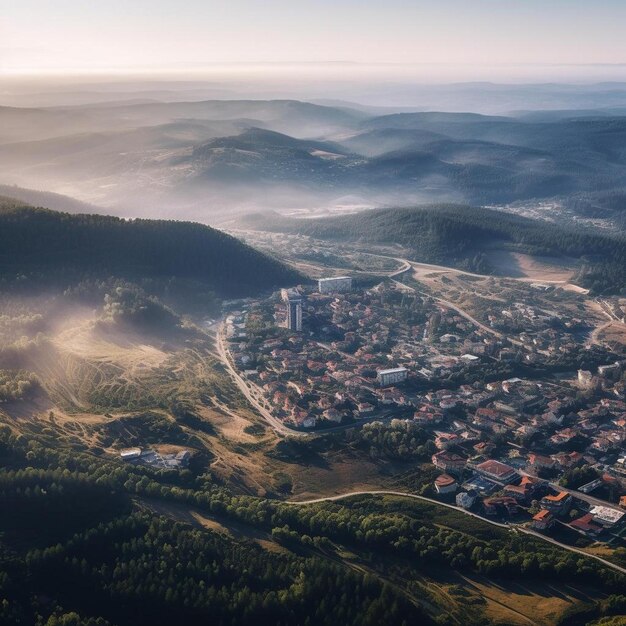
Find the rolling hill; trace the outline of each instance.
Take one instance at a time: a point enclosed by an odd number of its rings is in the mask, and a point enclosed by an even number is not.
[[[317,219],[286,218],[277,214],[252,214],[238,221],[241,227],[267,231],[296,233],[324,240],[361,242],[372,244],[401,244],[416,261],[442,263],[485,273],[494,272],[484,254],[485,250],[504,249],[532,254],[580,258],[582,262],[578,282],[596,292],[620,292],[626,289],[626,241],[624,236],[593,233],[579,229],[560,226],[488,209],[459,205],[446,204],[409,208],[377,209],[350,215]]]
[[[183,218],[211,223],[236,209],[242,213],[255,208],[335,206],[349,196],[364,206],[402,206],[432,202],[461,202],[486,205],[554,199],[566,204],[571,198],[604,193],[622,188],[626,170],[626,118],[616,109],[564,112],[523,112],[515,117],[443,112],[411,112],[380,115],[343,106],[325,106],[293,100],[216,100],[212,101],[116,103],[34,109],[0,108],[0,166],[4,183],[50,189],[123,215]],[[607,214],[621,224],[619,214],[626,206],[621,205]]]
[[[297,281],[301,276],[278,261],[253,249],[223,232],[196,223],[155,220],[126,220],[114,217],[84,214],[74,215],[26,206],[22,202],[4,198],[0,204],[0,263],[2,279],[8,281],[28,277],[48,283],[68,284],[84,278],[106,278],[111,276],[129,278],[177,278],[193,280],[208,286],[221,296],[242,296],[278,285]]]

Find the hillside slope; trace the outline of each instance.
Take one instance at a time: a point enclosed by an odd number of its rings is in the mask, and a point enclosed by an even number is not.
[[[486,273],[492,271],[482,253],[487,249],[507,249],[532,254],[575,257],[582,260],[579,282],[597,292],[622,291],[626,286],[626,242],[623,235],[605,235],[538,221],[489,209],[450,204],[407,208],[377,209],[350,215],[313,220],[282,217],[276,214],[266,215],[256,214],[248,216],[239,222],[243,227],[269,231],[298,233],[320,239],[357,241],[375,244],[402,244],[415,260],[448,264]]]
[[[115,217],[84,214],[72,215],[24,205],[21,201],[0,198],[0,275],[7,281],[23,275],[64,283],[87,277],[164,278],[176,277],[195,280],[209,286],[221,296],[238,296],[259,291],[279,284],[292,283],[302,277],[278,261],[253,249],[236,239],[217,230],[196,223],[158,220],[125,220]]]

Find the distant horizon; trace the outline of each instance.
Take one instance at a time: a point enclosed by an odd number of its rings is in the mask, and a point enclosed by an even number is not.
[[[587,71],[626,68],[626,44],[621,27],[626,21],[626,4],[618,0],[600,0],[592,4],[581,0],[487,0],[434,2],[430,0],[371,0],[366,3],[355,0],[268,0],[261,5],[256,0],[230,0],[229,4],[212,0],[189,0],[182,6],[173,0],[111,0],[106,3],[85,3],[80,0],[58,0],[55,4],[38,0],[22,0],[18,3],[0,0],[0,75],[53,75],[180,71],[193,74],[200,68],[232,68],[254,66],[329,66],[419,68],[428,75],[433,68],[465,68],[456,79],[472,80],[490,73],[490,80],[509,79],[508,72],[516,68],[569,68],[581,74],[583,81],[589,78]]]
[[[268,79],[258,73],[265,69],[277,77],[290,78],[291,72],[296,72],[295,78],[305,80],[312,77],[298,73],[303,69],[308,72],[326,74],[324,78],[330,80],[351,77],[344,74],[343,70],[352,70],[358,74],[354,78],[367,78],[384,81],[395,80],[418,85],[434,85],[488,83],[499,85],[566,84],[576,85],[610,83],[626,83],[626,62],[600,63],[491,63],[478,66],[472,63],[430,62],[369,62],[342,60],[314,61],[257,61],[196,62],[167,65],[159,64],[148,64],[128,66],[94,66],[88,69],[82,67],[5,69],[0,65],[0,76],[5,80],[36,80],[99,81],[105,78],[167,81],[171,80],[201,82],[216,80],[238,80],[244,77],[256,79]]]

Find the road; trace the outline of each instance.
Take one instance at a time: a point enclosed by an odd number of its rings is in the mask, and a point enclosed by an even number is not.
[[[249,385],[241,376],[232,364],[225,346],[223,328],[218,329],[216,336],[216,347],[218,356],[227,369],[235,383],[239,389],[248,401],[265,420],[278,432],[285,435],[305,436],[310,433],[304,433],[290,429],[286,426],[261,404]]]
[[[303,438],[344,431],[352,428],[359,427],[369,422],[378,421],[387,421],[399,416],[394,412],[361,419],[356,422],[310,431],[303,431],[292,429],[272,414],[262,403],[264,399],[260,393],[254,393],[253,386],[242,377],[232,363],[224,341],[223,325],[216,333],[216,354],[226,368],[239,389],[252,406],[268,424],[280,434]]]
[[[489,520],[475,513],[466,510],[451,504],[444,503],[428,497],[410,493],[390,490],[366,490],[364,491],[353,491],[342,494],[318,498],[302,501],[286,501],[285,504],[296,505],[307,505],[325,502],[331,502],[364,495],[390,495],[415,499],[438,505],[444,507],[463,513],[490,524],[505,529],[510,529],[509,525]]]
[[[505,340],[514,345],[524,348],[524,344],[520,341],[512,338],[482,323],[457,305],[447,300],[422,291],[414,287],[405,284],[393,278],[394,283],[400,287],[433,299],[440,304],[455,311],[461,316],[469,321],[477,327],[486,332],[500,339]]]
[[[381,495],[388,495],[411,498],[445,507],[478,519],[483,522],[514,532],[521,532],[552,544],[564,549],[598,561],[607,567],[626,575],[626,568],[620,566],[596,555],[590,554],[580,549],[564,544],[542,534],[519,525],[511,524],[504,524],[493,521],[467,510],[420,495],[403,492],[387,490],[366,490],[364,491],[353,491],[338,495],[318,498],[302,501],[286,501],[287,504],[301,506],[326,502],[333,502],[353,497],[368,495],[374,496]]]
[[[453,310],[479,328],[484,331],[500,339],[507,340],[512,344],[521,347],[525,347],[521,341],[512,338],[482,323],[457,305],[443,298],[438,297],[422,291],[401,282],[398,278],[412,269],[421,268],[436,271],[452,272],[462,275],[481,278],[487,278],[488,276],[477,274],[454,268],[438,265],[416,262],[400,257],[360,251],[361,254],[395,261],[399,264],[399,268],[391,272],[380,272],[379,274],[393,280],[395,284],[402,288],[418,293],[431,298],[444,306]],[[565,281],[550,281],[556,283]],[[525,282],[523,279],[514,279]]]

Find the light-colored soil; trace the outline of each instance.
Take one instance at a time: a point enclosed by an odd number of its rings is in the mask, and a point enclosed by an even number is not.
[[[499,275],[515,278],[524,278],[539,282],[569,282],[575,273],[576,260],[555,257],[533,256],[521,253],[497,250],[487,252],[487,259],[496,270]]]
[[[485,615],[497,623],[504,623],[514,625],[552,626],[563,612],[579,601],[591,602],[598,599],[597,594],[569,585],[549,585],[537,583],[530,581],[520,584],[508,582],[497,585],[491,580],[478,576],[463,576],[464,583],[470,591],[474,591],[486,599]]]
[[[598,341],[606,343],[617,343],[626,346],[626,325],[619,322],[609,323],[609,324],[600,330],[597,336]]]
[[[70,352],[80,358],[85,358],[97,363],[108,363],[117,365],[125,369],[130,376],[139,375],[147,369],[159,367],[168,357],[167,353],[153,346],[143,343],[140,338],[129,333],[123,333],[112,327],[97,327],[92,320],[84,320],[74,326],[65,329],[54,338],[54,343],[64,351]]]

